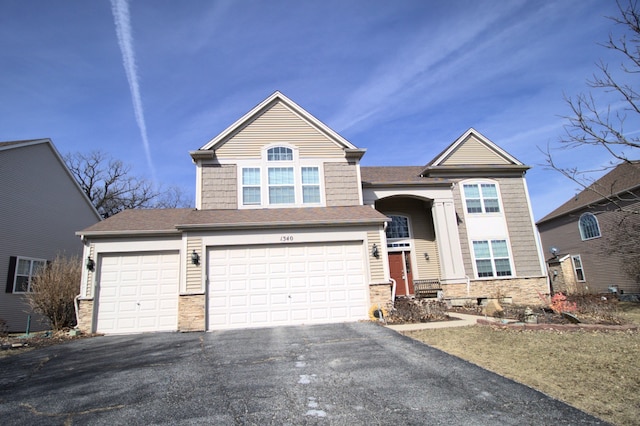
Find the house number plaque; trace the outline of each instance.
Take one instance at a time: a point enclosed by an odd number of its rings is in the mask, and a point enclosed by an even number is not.
[[[294,239],[295,238],[291,235],[284,235],[286,236],[281,236],[280,241],[283,242],[292,242]]]

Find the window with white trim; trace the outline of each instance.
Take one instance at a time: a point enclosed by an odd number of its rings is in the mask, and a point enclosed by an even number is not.
[[[269,167],[268,172],[269,198],[269,204],[295,204],[294,170],[293,167]]]
[[[387,239],[398,239],[409,238],[409,225],[408,218],[404,216],[394,215],[388,216],[392,219],[387,226],[386,233]]]
[[[601,235],[599,225],[596,216],[591,213],[585,213],[580,216],[579,221],[579,229],[582,240],[587,240],[600,237]]]
[[[507,240],[497,240],[476,240],[472,242],[475,262],[477,275],[479,278],[496,277],[506,277],[512,275],[512,271]]]
[[[497,187],[495,183],[465,183],[463,186],[463,192],[466,205],[466,209],[468,213],[499,213],[500,211],[499,199]]]
[[[572,255],[571,257],[576,279],[579,282],[584,282],[585,280],[585,276],[584,271],[581,260],[581,256],[579,255]]]
[[[10,279],[13,278],[13,284],[11,289],[13,293],[27,293],[32,291],[31,286],[33,278],[42,267],[46,266],[46,260],[42,259],[22,257],[15,257],[14,272]]]
[[[261,201],[260,168],[242,168],[242,199],[244,205],[260,205]]]
[[[302,188],[303,204],[315,203],[314,204],[320,203],[320,190],[319,171],[318,167],[301,167]]]
[[[242,206],[275,206],[318,205],[322,204],[322,193],[321,186],[322,176],[318,161],[301,161],[298,157],[297,151],[289,147],[283,146],[274,146],[265,150],[261,160],[253,160],[240,164],[238,177],[241,182],[240,195]]]

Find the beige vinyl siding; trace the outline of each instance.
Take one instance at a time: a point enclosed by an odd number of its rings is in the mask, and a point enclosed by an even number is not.
[[[201,168],[202,174],[202,187],[201,191],[202,195],[202,209],[234,209],[238,208],[237,191],[237,178],[236,165],[205,165]]]
[[[218,159],[256,158],[260,158],[262,154],[262,148],[266,145],[283,143],[297,146],[301,158],[344,158],[344,150],[323,133],[279,102],[248,123],[232,136],[221,146],[215,151]]]
[[[325,162],[324,167],[325,190],[326,200],[326,205],[330,207],[337,206],[345,206],[360,205],[359,190],[359,184],[357,172],[357,165],[345,162]]]
[[[33,145],[0,150],[0,233],[2,240],[0,247],[0,275],[3,284],[0,293],[0,318],[6,321],[10,331],[24,332],[29,310],[22,295],[5,292],[10,256],[17,256],[53,260],[58,253],[63,253],[68,256],[82,256],[83,246],[82,242],[75,232],[90,226],[99,221],[99,218],[48,143],[41,143]],[[46,329],[48,325],[38,323],[32,315],[31,331]]]
[[[407,198],[393,198],[381,200],[376,203],[376,209],[387,215],[403,215],[409,217],[411,229],[410,233],[413,239],[413,247],[416,263],[413,267],[413,279],[425,279],[440,278],[440,264],[439,255],[432,216],[430,208],[427,202],[415,199]],[[429,253],[429,260],[426,260],[424,253]]]
[[[206,264],[204,251],[202,245],[202,238],[188,238],[187,241],[186,266],[186,293],[200,293],[203,291],[202,284],[202,275]],[[194,250],[200,255],[200,265],[194,265],[191,260],[191,256]]]
[[[511,164],[509,161],[482,143],[471,134],[462,144],[443,161],[441,165],[445,166],[464,165],[486,165],[507,164]]]
[[[377,245],[381,254],[377,259],[374,257],[369,255],[370,283],[381,283],[386,281],[385,278],[382,251],[380,230],[372,230],[367,232],[367,244],[368,254],[372,253],[373,244]]]

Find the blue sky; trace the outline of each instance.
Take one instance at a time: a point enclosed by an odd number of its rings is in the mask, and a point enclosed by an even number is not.
[[[556,146],[569,111],[562,94],[573,96],[588,89],[584,83],[596,70],[595,63],[601,59],[614,65],[618,59],[600,45],[616,27],[604,17],[618,15],[614,0],[510,1],[497,0],[409,1],[366,0],[344,1],[197,1],[132,0],[125,2],[70,0],[58,2],[0,0],[0,141],[49,137],[62,153],[100,149],[134,166],[134,172],[166,186],[178,185],[191,195],[194,190],[194,167],[187,152],[200,147],[277,89],[357,146],[367,149],[362,165],[424,165],[471,126],[533,169],[526,174],[536,220],[575,194],[577,185],[543,166],[544,158],[537,147]],[[586,168],[596,168],[606,159],[597,153],[557,151],[557,161]]]

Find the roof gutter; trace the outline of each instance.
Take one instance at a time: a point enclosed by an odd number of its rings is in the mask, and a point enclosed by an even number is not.
[[[368,219],[364,220],[360,219],[344,220],[338,222],[329,220],[297,222],[297,223],[279,221],[271,222],[258,222],[236,223],[214,223],[192,224],[180,224],[175,227],[180,230],[232,230],[249,229],[270,227],[271,228],[298,228],[321,227],[340,227],[377,224],[382,224],[391,220],[386,218],[384,219]]]

